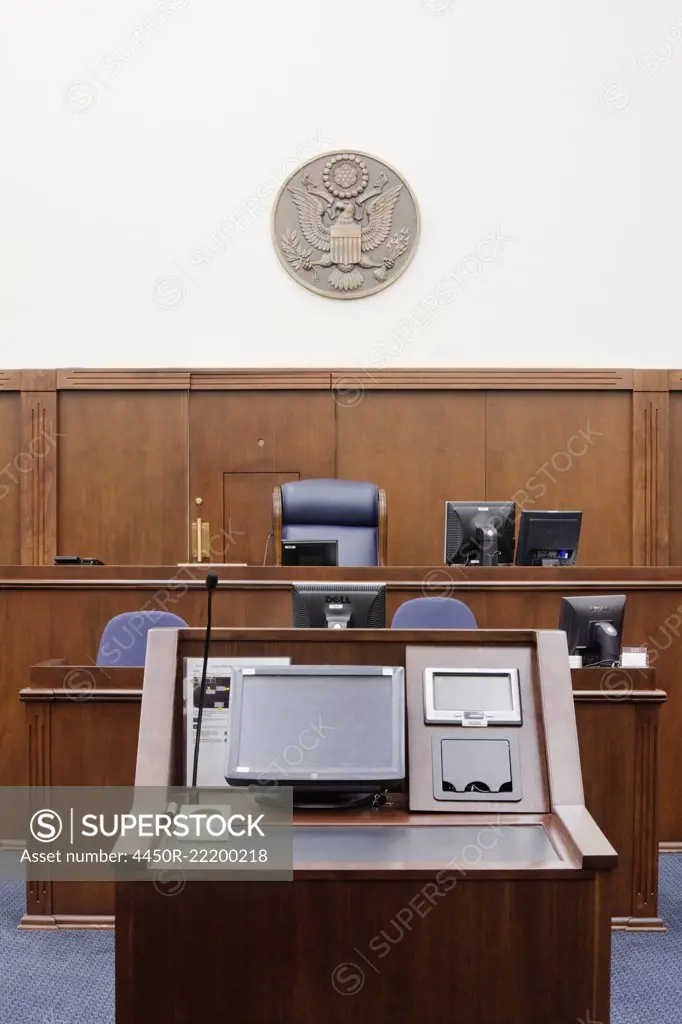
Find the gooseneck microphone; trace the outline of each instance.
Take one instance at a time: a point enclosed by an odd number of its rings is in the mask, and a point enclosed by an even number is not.
[[[199,701],[199,708],[194,753],[192,780],[192,788],[196,788],[200,747],[202,723],[206,688],[208,659],[211,635],[212,613],[212,604],[213,594],[218,585],[219,579],[216,571],[209,571],[204,582],[208,592],[207,597],[207,614],[204,649]]]

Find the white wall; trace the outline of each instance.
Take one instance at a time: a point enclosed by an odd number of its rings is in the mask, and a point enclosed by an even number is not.
[[[680,366],[679,297],[681,293],[680,106],[682,99],[682,1],[656,0],[342,0],[336,4],[307,0],[101,0],[3,0],[0,51],[0,367],[107,366]],[[368,150],[404,174],[420,202],[423,233],[414,263],[394,285],[375,296],[347,303],[321,298],[294,284],[278,263],[270,238],[270,207],[275,191],[296,163],[335,148]],[[495,259],[475,259],[482,240],[502,236]],[[208,262],[190,254],[225,243],[224,251]],[[448,300],[427,298],[447,276],[456,287],[438,289]]]

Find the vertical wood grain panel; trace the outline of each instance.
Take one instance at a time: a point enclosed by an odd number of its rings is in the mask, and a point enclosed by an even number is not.
[[[23,391],[21,395],[21,451],[14,462],[21,474],[20,490],[21,498],[21,564],[35,565],[51,564],[56,553],[57,539],[57,470],[59,442],[57,428],[57,392],[53,391]]]
[[[637,798],[635,809],[634,836],[638,838],[634,851],[633,903],[641,911],[649,911],[648,916],[654,919],[657,915],[658,871],[658,859],[656,845],[658,829],[658,713],[656,708],[640,704],[637,708],[636,718],[635,791]]]
[[[59,553],[98,557],[108,564],[173,564],[187,559],[187,395],[181,391],[91,392],[60,392],[59,529]]]
[[[48,701],[39,703],[25,705],[11,709],[23,712],[25,727],[25,737],[28,749],[28,785],[32,787],[47,787],[52,784],[51,773],[51,734],[50,729],[52,704]],[[27,902],[26,911],[28,915],[50,915],[52,911],[52,882],[35,880],[27,883]],[[18,706],[18,697],[14,696]]]
[[[20,406],[20,395],[16,392],[2,392],[0,396],[0,564],[19,565],[21,558],[20,474],[14,462],[21,451]]]
[[[516,498],[518,518],[523,507],[530,511],[545,509],[581,510],[583,514],[578,565],[630,565],[631,543],[631,397],[630,393],[520,392],[489,392],[486,401],[486,474],[488,498]]]
[[[337,477],[371,482],[385,489],[388,520],[388,565],[438,565],[443,563],[444,531],[444,502],[450,499],[481,499],[498,497],[486,492],[484,457],[484,395],[478,392],[414,392],[405,393],[375,390],[358,394],[351,404],[337,403]]]
[[[668,523],[669,519],[669,396],[667,392],[635,392],[632,397],[632,548],[634,565],[667,565],[669,557]]]
[[[669,396],[669,483],[670,487],[669,502],[670,513],[669,522],[669,559],[670,565],[682,565],[682,516],[680,512],[682,508],[682,391],[672,391]]]
[[[212,391],[190,393],[190,517],[210,522],[213,560],[242,561],[237,551],[247,552],[250,561],[261,563],[271,520],[272,491],[261,497],[258,515],[254,517],[248,498],[256,493],[250,488],[232,487],[226,502],[227,487],[236,474],[273,474],[273,487],[276,475],[305,478],[334,476],[334,405],[330,391],[313,392],[302,390],[267,391]],[[238,544],[230,541],[230,534],[237,538]],[[201,505],[195,505],[196,498],[201,498]]]

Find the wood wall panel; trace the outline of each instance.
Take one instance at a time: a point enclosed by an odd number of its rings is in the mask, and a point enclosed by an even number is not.
[[[242,487],[231,503],[225,484],[260,474],[365,478],[384,485],[389,497],[389,564],[437,563],[442,559],[443,501],[447,498],[511,499],[527,508],[578,507],[586,513],[579,560],[583,565],[682,564],[682,530],[676,510],[682,500],[682,370],[401,369],[368,371],[358,370],[304,369],[34,370],[0,371],[0,460],[14,477],[0,482],[0,563],[49,564],[55,552],[91,554],[110,563],[165,563],[188,560],[190,522],[199,517],[211,524],[215,560],[262,562],[270,513],[262,488]],[[59,440],[41,459],[31,459],[30,447],[39,424],[48,424]],[[581,456],[581,429],[591,440]],[[260,515],[252,516],[256,491]],[[26,472],[11,466],[18,457]]]
[[[16,464],[17,457],[21,452],[20,407],[20,397],[17,392],[1,392],[0,397],[0,563],[15,565],[20,564],[21,541],[20,536],[20,502],[21,474]]]
[[[667,392],[649,391],[635,391],[632,397],[633,440],[632,445],[633,484],[632,499],[632,565],[668,565],[669,467],[669,397]]]
[[[584,512],[579,553],[579,565],[630,565],[631,541],[631,395],[624,393],[491,393],[486,396],[486,497],[491,500],[516,498],[518,516],[522,508],[529,510],[551,509],[580,510]]]
[[[670,392],[669,401],[669,503],[670,510],[669,529],[669,561],[671,565],[682,565],[682,390]]]
[[[151,561],[171,563],[187,560],[188,552],[187,527],[187,396],[183,393],[145,390],[137,392],[60,392],[59,401],[60,458],[59,463],[58,518],[59,553],[98,557],[108,564],[147,564]]]
[[[386,391],[358,392],[359,402],[350,389],[345,393],[352,398],[336,402],[337,440],[337,477],[375,483],[386,490],[388,517],[388,564],[438,564],[443,562],[444,501],[456,498],[476,499],[485,496],[484,394],[476,392],[411,392],[407,401],[405,394]]]
[[[230,561],[243,562],[251,565],[275,565],[274,537],[269,537],[272,527],[272,498],[274,487],[301,479],[299,473],[228,473],[224,474],[224,495],[223,499],[225,543]],[[249,509],[248,528],[238,532],[230,525],[238,522],[245,509]]]
[[[193,519],[199,516],[210,523],[212,558],[216,561],[244,561],[237,553],[245,550],[260,565],[271,526],[271,492],[255,520],[251,512],[249,497],[253,492],[249,487],[234,487],[228,511],[225,504],[226,474],[293,474],[302,477],[334,477],[334,403],[330,392],[286,391],[247,392],[223,390],[191,393],[189,399],[190,473],[190,514]],[[229,539],[238,532],[238,546]]]
[[[57,391],[40,391],[26,390],[21,393],[21,452],[16,461],[21,473],[21,564],[50,564],[57,552],[57,470],[59,441],[57,427]]]

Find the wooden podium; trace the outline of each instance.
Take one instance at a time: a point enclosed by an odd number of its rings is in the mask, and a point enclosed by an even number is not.
[[[418,751],[420,724],[414,662],[426,657],[450,665],[518,665],[525,714],[518,741],[524,784],[520,803],[449,805],[421,813],[408,810],[411,793],[398,794],[386,807],[362,811],[295,815],[293,882],[192,882],[163,891],[150,882],[119,882],[116,886],[116,1019],[119,1024],[146,1024],[150,1020],[285,1024],[395,1024],[396,1020],[441,1024],[464,1018],[471,1024],[574,1024],[581,1019],[609,1022],[610,921],[602,886],[617,857],[584,807],[574,709],[564,635],[554,631],[364,631],[223,629],[215,631],[212,655],[220,657],[289,656],[293,664],[405,666],[410,735],[409,783],[423,790],[427,760]],[[152,630],[147,652],[136,773],[138,787],[183,784],[183,658],[202,656],[203,630]],[[477,851],[454,859],[452,849]]]

